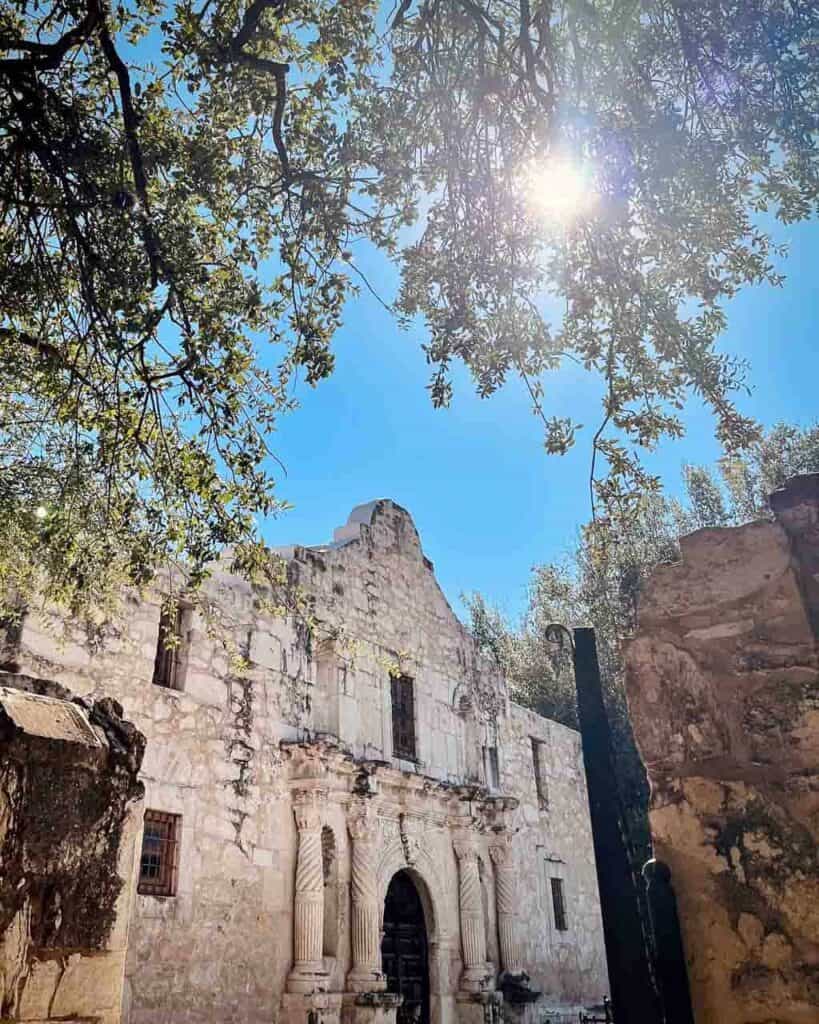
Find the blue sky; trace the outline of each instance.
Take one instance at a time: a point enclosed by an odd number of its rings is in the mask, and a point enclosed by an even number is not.
[[[447,597],[460,612],[460,593],[477,589],[512,616],[522,609],[530,567],[560,556],[589,516],[588,479],[590,438],[600,414],[598,390],[581,371],[569,367],[547,382],[547,400],[556,414],[571,414],[586,425],[573,452],[563,457],[548,456],[543,449],[539,424],[517,379],[489,399],[476,398],[467,374],[457,374],[454,402],[448,410],[433,410],[425,387],[429,374],[421,347],[421,331],[402,332],[367,290],[347,307],[344,327],[335,339],[336,370],[314,390],[301,382],[294,387],[301,408],[282,419],[271,444],[286,468],[278,493],[296,507],[264,525],[264,535],[271,544],[327,542],[355,504],[390,496],[411,512]],[[819,301],[816,272],[819,256],[819,226],[814,222],[775,230],[777,238],[790,244],[790,255],[780,266],[788,276],[783,288],[761,286],[745,291],[732,302],[722,348],[749,359],[752,396],[740,398],[741,410],[769,425],[781,419],[806,424],[819,417],[819,347],[816,342]],[[687,438],[664,446],[649,462],[670,490],[677,489],[684,462],[711,462],[720,456],[710,415],[695,400],[687,411]],[[371,284],[389,300],[396,280],[385,260],[358,256]]]
[[[501,392],[484,401],[476,397],[467,373],[456,374],[455,398],[449,410],[433,410],[426,388],[430,374],[421,349],[422,331],[402,332],[380,303],[362,287],[361,296],[347,305],[344,326],[335,339],[336,370],[314,390],[302,382],[293,388],[301,408],[281,419],[270,445],[288,472],[278,472],[278,494],[295,508],[263,524],[263,536],[272,545],[326,543],[355,504],[390,496],[411,512],[443,589],[456,611],[462,613],[461,592],[478,590],[512,616],[522,611],[531,566],[560,557],[590,514],[588,483],[591,437],[601,416],[599,384],[571,365],[546,381],[547,415],[569,415],[586,425],[573,451],[565,457],[547,456],[542,446],[542,430],[521,383],[513,378]],[[782,289],[762,286],[747,290],[731,304],[722,348],[750,361],[753,395],[740,399],[741,410],[768,425],[783,420],[806,425],[819,417],[819,347],[815,340],[819,315],[819,289],[814,268],[819,264],[819,223],[774,227],[774,237],[790,245],[790,255],[779,265],[788,277]],[[686,411],[687,437],[668,444],[646,461],[670,492],[679,489],[682,464],[714,462],[720,455],[710,415],[694,401]],[[397,275],[383,256],[356,250],[356,261],[377,291],[389,302],[394,296]],[[140,57],[157,59],[156,38],[141,41]]]

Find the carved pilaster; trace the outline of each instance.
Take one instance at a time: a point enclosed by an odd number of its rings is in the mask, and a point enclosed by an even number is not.
[[[486,958],[486,939],[477,851],[473,839],[468,836],[457,839],[453,844],[459,867],[459,893],[461,936],[463,949],[464,971],[461,981],[461,988],[468,991],[484,990],[493,986],[493,972]]]
[[[292,992],[309,992],[321,987],[322,979],[326,980],[323,959],[323,934],[324,896],[321,833],[322,824],[321,809],[327,798],[326,792],[320,790],[296,791],[293,797],[293,806],[298,832],[298,847],[294,903],[294,965],[288,981],[288,989]]]
[[[521,964],[515,894],[515,876],[510,838],[490,846],[489,853],[494,865],[497,921],[498,925],[500,964],[502,970],[514,975],[520,974],[523,969]]]
[[[381,970],[380,935],[380,907],[375,875],[375,861],[377,829],[377,814],[371,802],[361,802],[353,805],[348,816],[348,828],[352,841],[351,884],[352,916],[352,968],[347,977],[347,990],[353,992],[368,992],[383,989],[386,983]]]

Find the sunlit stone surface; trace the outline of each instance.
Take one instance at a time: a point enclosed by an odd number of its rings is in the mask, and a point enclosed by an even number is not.
[[[608,989],[579,735],[514,705],[495,667],[483,659],[444,599],[409,514],[388,500],[357,507],[329,545],[283,552],[305,613],[272,616],[263,607],[267,594],[221,572],[208,583],[208,597],[249,670],[237,675],[220,635],[211,635],[199,612],[185,612],[178,674],[181,691],[153,685],[161,595],[129,607],[125,626],[88,639],[79,631],[62,645],[42,618],[27,616],[13,657],[23,668],[60,680],[78,694],[114,695],[148,740],[143,770],[146,808],[181,816],[176,896],[137,895],[129,939],[123,1020],[132,1024],[267,1024],[279,1020],[296,1024],[391,1024],[397,1011],[381,966],[381,938],[386,890],[396,872],[408,871],[424,908],[430,1024],[484,1023],[488,1014],[540,1018],[548,1006],[574,1007],[599,1001]],[[412,679],[415,759],[394,756],[391,671]],[[495,986],[500,970],[527,972],[543,996],[530,1010],[504,1006]],[[564,880],[568,929],[555,929],[550,882],[554,876]],[[532,739],[540,741],[541,797],[536,790]],[[497,751],[497,780],[485,778],[493,746]]]
[[[634,731],[651,779],[651,827],[657,856],[670,866],[679,909],[697,1024],[746,1024],[751,1021],[802,1024],[819,1019],[819,643],[819,476],[797,477],[771,498],[776,520],[733,528],[701,530],[682,539],[683,562],[656,568],[639,602],[639,628],[628,653],[628,691]]]

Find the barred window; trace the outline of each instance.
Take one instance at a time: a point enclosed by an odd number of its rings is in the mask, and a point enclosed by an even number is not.
[[[164,606],[160,616],[153,680],[154,685],[172,689],[182,689],[182,674],[180,670],[181,656],[182,652],[180,647],[183,628],[183,616],[184,608],[177,606],[169,612]]]
[[[144,816],[143,837],[138,888],[138,893],[159,896],[172,896],[176,894],[179,840],[181,816],[153,810],[146,810]]]
[[[550,880],[555,926],[556,930],[565,932],[568,928],[566,909],[564,884],[561,878],[552,877]]]
[[[391,678],[392,719],[393,756],[415,760],[416,754],[414,704],[414,684],[412,679],[404,675]]]

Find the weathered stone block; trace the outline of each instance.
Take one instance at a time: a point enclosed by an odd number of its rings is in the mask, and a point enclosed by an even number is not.
[[[109,699],[90,704],[70,701],[63,687],[39,679],[3,674],[0,689],[0,1014],[4,1021],[82,1019],[114,1023],[119,1020],[125,961],[125,945],[133,895],[135,841],[141,829],[142,786],[137,777],[145,742],[141,734],[122,718],[122,709]]]
[[[683,563],[656,570],[641,596],[638,631],[627,651],[627,684],[634,731],[651,781],[651,825],[656,853],[673,871],[697,1024],[744,1024],[774,1020],[781,1024],[802,1024],[815,1019],[819,1000],[819,782],[815,774],[819,754],[819,603],[814,582],[819,561],[819,479],[803,477],[777,494],[774,506],[778,520],[731,529],[700,531],[682,541]]]

